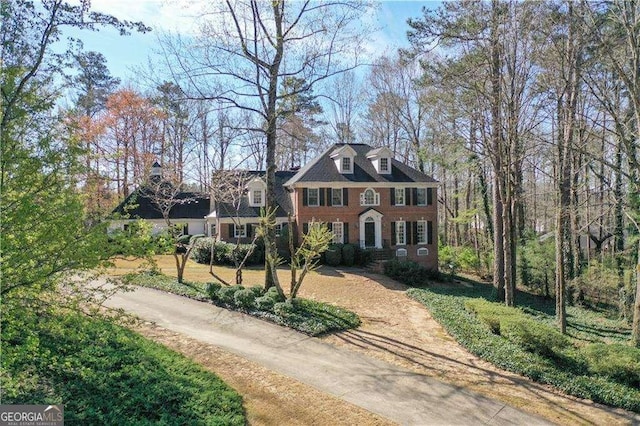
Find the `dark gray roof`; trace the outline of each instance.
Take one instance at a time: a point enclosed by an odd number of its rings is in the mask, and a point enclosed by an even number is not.
[[[132,219],[163,219],[161,211],[153,200],[149,195],[148,189],[142,187],[132,193],[112,211]],[[176,194],[175,199],[175,203],[169,212],[169,219],[203,219],[210,211],[210,198],[208,194],[185,191]]]
[[[354,159],[354,172],[350,174],[341,174],[337,169],[334,162],[330,155],[335,149],[345,145],[343,144],[336,144],[299,170],[295,176],[285,184],[291,185],[297,182],[355,182],[372,183],[376,182],[387,183],[397,182],[402,183],[418,182],[423,183],[438,183],[435,179],[393,158],[391,162],[392,168],[392,174],[378,174],[371,161],[367,156],[373,148],[366,144],[349,144],[357,153]]]
[[[293,208],[290,196],[283,184],[293,177],[297,173],[294,171],[276,171],[275,178],[275,194],[277,206],[276,211],[276,217],[287,217],[289,213],[293,214]],[[243,197],[237,212],[234,206],[229,203],[216,203],[217,216],[222,218],[229,217],[259,217],[260,213],[261,207],[255,207],[249,206],[247,197]],[[251,171],[250,173],[258,177],[264,178],[266,173],[263,171]]]

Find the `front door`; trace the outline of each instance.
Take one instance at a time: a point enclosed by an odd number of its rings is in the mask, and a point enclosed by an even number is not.
[[[375,232],[375,224],[372,220],[372,222],[365,222],[365,247],[375,247],[376,243]]]

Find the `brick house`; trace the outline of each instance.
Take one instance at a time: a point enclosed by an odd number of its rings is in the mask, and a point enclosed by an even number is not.
[[[292,215],[298,243],[312,221],[325,222],[334,234],[334,242],[356,244],[363,248],[384,252],[387,256],[413,260],[435,270],[438,264],[437,221],[437,182],[431,177],[394,159],[389,148],[373,148],[365,144],[336,144],[299,170],[276,172],[276,234],[280,234],[288,225],[288,213]],[[247,185],[246,194],[236,206],[210,199],[209,213],[201,217],[197,226],[189,226],[189,233],[203,233],[225,241],[250,242],[266,197],[265,172],[250,172],[253,177]]]

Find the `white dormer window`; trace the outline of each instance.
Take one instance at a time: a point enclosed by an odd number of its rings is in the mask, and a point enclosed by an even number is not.
[[[385,173],[389,171],[389,158],[383,157],[385,158],[380,158],[380,171],[381,173]]]
[[[372,150],[367,153],[367,157],[372,163],[378,174],[391,174],[391,159],[393,156],[393,152],[389,148],[385,147],[380,147]]]
[[[254,207],[265,207],[265,199],[266,185],[264,181],[260,178],[256,177],[247,184],[247,189],[249,206]]]
[[[352,165],[351,158],[349,157],[343,157],[342,160],[342,172],[344,173],[351,172],[352,170]]]
[[[347,145],[343,145],[335,149],[330,155],[335,163],[336,167],[341,174],[352,174],[354,171],[354,158],[357,154],[355,150],[351,146]]]

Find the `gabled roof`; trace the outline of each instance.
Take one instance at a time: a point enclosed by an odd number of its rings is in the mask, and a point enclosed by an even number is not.
[[[276,171],[275,178],[275,194],[277,207],[276,210],[276,217],[287,217],[289,212],[293,214],[293,208],[290,196],[283,184],[297,173],[294,171]],[[261,207],[254,207],[249,205],[247,197],[243,197],[238,210],[230,203],[216,203],[216,216],[220,218],[231,218],[238,217],[242,218],[251,217],[259,217],[260,213]],[[264,179],[266,173],[263,171],[250,171],[249,173]]]
[[[113,213],[119,214],[134,219],[164,219],[160,210],[157,205],[149,195],[149,190],[145,187],[141,187],[132,193],[113,210]],[[169,218],[174,220],[185,219],[202,219],[210,212],[210,198],[208,194],[196,192],[184,191],[176,194],[175,199],[176,203],[169,212]]]
[[[367,158],[387,157],[391,157],[393,156],[393,152],[387,147],[381,147],[373,149],[366,154]]]
[[[347,144],[336,144],[299,170],[295,175],[284,184],[288,186],[306,182],[352,182],[373,183],[377,182],[384,183],[408,183],[412,182],[421,183],[438,183],[435,179],[409,166],[394,159],[391,162],[392,169],[390,174],[379,174],[368,157],[374,149],[366,144],[348,144],[356,153],[354,160],[353,174],[341,174],[337,169],[330,155],[336,150]]]

